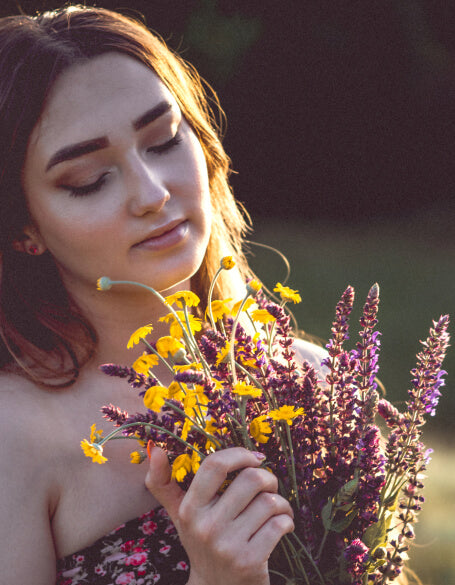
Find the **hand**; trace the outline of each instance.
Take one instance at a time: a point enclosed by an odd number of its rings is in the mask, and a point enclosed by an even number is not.
[[[294,529],[292,508],[286,500],[277,494],[277,479],[272,473],[259,467],[262,461],[257,455],[243,448],[231,448],[211,454],[203,461],[188,491],[184,492],[171,477],[171,470],[165,452],[155,446],[151,452],[150,468],[146,478],[146,486],[167,510],[176,527],[191,564],[191,572],[188,585],[267,585],[269,581],[267,562],[272,551],[282,536]],[[221,496],[217,493],[229,472],[241,470]]]

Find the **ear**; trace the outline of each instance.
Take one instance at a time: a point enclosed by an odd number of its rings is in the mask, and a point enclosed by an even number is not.
[[[13,240],[12,245],[13,249],[19,252],[26,253],[33,255],[40,255],[44,253],[47,248],[37,228],[32,225],[24,227],[22,237]]]

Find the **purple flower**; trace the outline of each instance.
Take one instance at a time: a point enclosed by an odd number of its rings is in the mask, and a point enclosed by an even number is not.
[[[358,538],[356,538],[347,546],[344,552],[344,556],[346,563],[346,570],[351,576],[353,585],[361,585],[362,581],[362,576],[365,571],[365,564],[368,558],[369,548]]]

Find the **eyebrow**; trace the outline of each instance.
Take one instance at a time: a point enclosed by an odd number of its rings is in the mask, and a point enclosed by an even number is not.
[[[71,160],[98,150],[104,149],[109,146],[109,141],[107,137],[102,137],[78,143],[64,147],[52,155],[46,167],[46,172],[56,165],[65,161]],[[138,131],[166,113],[172,109],[172,104],[166,101],[162,101],[152,108],[147,111],[132,123],[134,130]]]

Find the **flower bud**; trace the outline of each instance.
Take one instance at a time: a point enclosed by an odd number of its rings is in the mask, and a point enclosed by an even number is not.
[[[233,256],[226,256],[221,259],[220,263],[220,267],[226,270],[231,270],[235,265],[236,264],[232,257]]]
[[[112,282],[109,277],[103,276],[97,280],[97,290],[101,291],[105,291],[110,289],[112,286]]]

